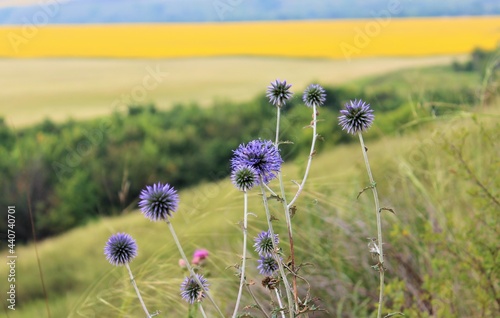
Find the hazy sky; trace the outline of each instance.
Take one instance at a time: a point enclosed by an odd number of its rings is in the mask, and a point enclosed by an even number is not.
[[[44,4],[48,4],[52,2],[62,3],[72,1],[74,0],[0,0],[0,7],[9,7],[22,6],[31,5]]]
[[[226,21],[290,20],[319,19],[368,18],[387,15],[388,10],[392,7],[396,7],[397,11],[390,15],[395,17],[422,16],[500,15],[500,0],[494,0],[333,0],[172,0],[0,0],[0,25],[22,25],[28,21],[36,24],[36,19],[41,21],[46,17],[44,24],[119,23],[215,22]]]

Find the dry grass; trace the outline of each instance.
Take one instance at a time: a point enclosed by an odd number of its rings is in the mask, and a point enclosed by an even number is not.
[[[165,59],[159,60],[140,59],[136,60],[82,59],[8,59],[0,60],[0,68],[2,72],[0,78],[0,115],[5,117],[10,125],[23,126],[37,122],[47,117],[59,121],[67,118],[82,119],[109,114],[117,107],[124,107],[122,96],[131,96],[136,88],[141,87],[144,77],[148,75],[147,68],[158,69],[169,74],[153,89],[147,90],[144,98],[140,97],[137,102],[154,102],[160,109],[167,109],[176,103],[195,102],[205,106],[209,105],[216,99],[227,99],[235,101],[245,101],[264,91],[266,84],[278,77],[294,84],[294,91],[299,91],[312,81],[330,85],[338,84],[365,76],[379,74],[405,68],[449,63],[454,57],[445,56],[439,57],[404,58],[382,58],[360,59],[349,62],[345,60],[238,57]]]
[[[177,265],[178,255],[165,224],[151,223],[135,211],[130,214],[115,218],[107,218],[39,243],[39,251],[49,296],[49,303],[53,317],[118,317],[141,316],[141,310],[123,268],[114,268],[106,262],[102,250],[108,235],[118,231],[128,232],[137,239],[140,255],[131,265],[142,292],[150,309],[183,317],[187,311],[185,304],[179,303],[178,287],[184,273]],[[297,249],[302,261],[313,262],[316,266],[304,270],[316,292],[322,292],[323,305],[331,311],[318,317],[352,317],[367,317],[373,300],[366,288],[373,285],[375,275],[370,269],[365,240],[374,230],[373,206],[367,194],[356,201],[356,195],[366,182],[358,144],[340,146],[320,154],[315,159],[307,189],[298,203],[299,210],[294,220]],[[474,142],[481,132],[472,119],[456,118],[448,122],[436,121],[434,125],[407,136],[387,138],[368,143],[376,179],[381,187],[382,201],[397,210],[397,215],[384,214],[384,228],[388,250],[388,299],[408,289],[396,284],[407,279],[396,256],[411,251],[409,260],[417,262],[428,259],[438,261],[445,255],[426,246],[437,247],[441,238],[430,237],[422,220],[427,220],[425,205],[429,204],[439,211],[439,225],[453,224],[463,226],[471,220],[466,218],[474,208],[467,191],[472,187],[470,181],[459,174],[450,174],[450,167],[457,169],[456,164],[434,140],[434,133],[445,131],[451,135],[463,129],[476,136],[469,141]],[[241,236],[237,223],[242,219],[242,197],[227,180],[217,183],[209,183],[181,191],[181,207],[172,221],[188,254],[199,246],[211,250],[210,261],[207,265],[212,289],[220,305],[230,311],[237,286],[232,270],[224,268],[237,263],[239,259]],[[46,315],[41,290],[33,245],[16,248],[21,261],[17,269],[19,310],[9,313],[9,317],[41,317]],[[461,304],[460,295],[465,295],[470,303],[457,311],[465,315],[447,314],[439,302],[434,305],[439,317],[493,317],[493,315],[468,314],[476,306],[474,292],[460,288],[460,294],[449,299]],[[251,236],[266,227],[258,193],[252,192],[250,198],[250,210],[257,215],[250,220]],[[456,263],[449,261],[445,268],[428,271],[417,267],[419,274],[434,275],[424,279],[439,280],[441,286],[452,284],[447,269],[457,274]],[[488,148],[479,153],[473,144],[466,152],[467,157],[480,159],[474,163],[475,170],[488,166],[480,162],[493,157]],[[292,162],[284,167],[284,177],[287,185],[300,174],[301,165]],[[481,118],[487,133],[494,133],[498,110]],[[415,161],[415,149],[423,146],[429,152],[422,163]],[[431,286],[429,290],[437,301],[447,300],[446,292]],[[249,274],[252,279],[259,280],[255,267],[255,258],[251,258]],[[429,195],[420,194],[418,187],[411,184],[413,179],[424,184]],[[457,284],[473,284],[475,277],[471,275]],[[458,231],[444,226],[442,235],[450,235]],[[404,312],[413,317],[416,309],[407,305]],[[409,177],[404,167],[410,167],[416,176]],[[451,241],[450,246],[462,246],[463,241]],[[488,308],[495,309],[494,304],[485,303]],[[278,203],[273,202],[271,207],[279,209]],[[431,184],[443,185],[434,190]],[[423,318],[427,313],[418,311]],[[487,177],[490,170],[482,172]]]

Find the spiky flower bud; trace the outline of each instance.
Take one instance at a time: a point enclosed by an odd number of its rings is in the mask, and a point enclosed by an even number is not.
[[[152,186],[148,186],[141,191],[139,206],[143,214],[152,221],[160,221],[162,220],[167,221],[177,209],[179,201],[179,197],[175,189],[167,183],[165,184],[157,183]]]
[[[255,251],[260,255],[258,256],[272,256],[273,254],[273,243],[271,237],[271,235],[269,231],[263,231],[254,239],[255,243],[253,246],[255,247]],[[274,241],[276,246],[279,242],[278,234],[274,234]]]
[[[278,263],[276,261],[273,256],[261,256],[259,260],[258,261],[259,265],[258,265],[257,269],[259,269],[260,274],[267,276],[272,276],[272,275],[279,267]]]
[[[339,118],[339,125],[345,130],[349,133],[354,134],[364,131],[368,130],[372,124],[374,119],[373,111],[370,107],[370,105],[361,100],[352,100],[345,104],[345,109],[340,111],[341,115]]]
[[[239,166],[234,169],[231,174],[231,178],[232,182],[235,186],[237,188],[241,191],[247,191],[253,188],[258,182],[258,175],[256,170],[251,166]]]
[[[320,85],[316,84],[312,84],[308,86],[304,92],[303,96],[303,100],[306,106],[311,108],[314,106],[319,107],[323,105],[326,99],[326,97],[325,90]]]
[[[201,287],[193,276],[185,278],[180,287],[181,293],[182,298],[191,304],[202,300],[205,296],[204,290],[207,290],[209,286],[207,280],[203,276],[199,274],[195,274],[201,283],[202,283],[203,287]]]
[[[266,96],[268,97],[270,102],[277,107],[281,108],[281,107],[285,106],[286,102],[290,99],[293,94],[289,89],[292,85],[286,83],[286,81],[282,81],[282,82],[277,79],[275,82],[271,82],[271,85],[268,87]]]
[[[137,245],[135,241],[129,234],[125,233],[118,233],[111,236],[108,240],[105,246],[104,251],[106,258],[112,265],[119,266],[123,265],[132,261],[137,255]]]

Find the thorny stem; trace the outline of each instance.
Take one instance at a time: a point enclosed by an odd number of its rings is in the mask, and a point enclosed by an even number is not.
[[[152,317],[151,316],[148,311],[140,293],[129,265],[128,263],[125,263],[125,265],[128,271],[131,282],[135,290],[142,307],[148,318]]]
[[[377,317],[380,318],[382,314],[383,301],[384,283],[384,259],[383,248],[382,233],[381,224],[380,207],[378,195],[375,181],[374,181],[369,162],[366,149],[363,138],[361,133],[358,133],[359,138],[365,163],[371,186],[372,191],[373,193],[376,211],[377,229],[377,241],[379,252],[378,259],[379,257],[378,268],[380,277],[379,296],[379,304],[378,308]]]
[[[166,222],[170,230],[181,256],[185,262],[187,268],[191,275],[196,281],[207,297],[214,306],[217,311],[220,315],[220,316],[224,318],[224,315],[211,296],[207,288],[205,288],[194,271],[187,258],[180,243],[173,227],[171,223],[167,220]]]
[[[243,286],[245,283],[246,256],[247,246],[247,235],[248,213],[248,196],[247,191],[244,191],[244,210],[243,233],[243,242],[242,263],[240,273],[240,284],[236,302],[234,310],[232,317],[235,318],[237,314],[239,308],[239,304],[241,299]]]
[[[271,241],[273,245],[274,256],[279,268],[280,275],[283,281],[285,288],[287,296],[288,303],[290,315],[291,318],[295,317],[294,316],[293,303],[292,294],[290,288],[284,269],[283,265],[279,256],[277,253],[278,251],[275,241],[272,239]],[[266,216],[271,237],[272,238],[275,236],[268,204],[265,189],[263,185],[264,182],[261,176],[260,178],[260,186],[262,194],[263,202],[264,207],[266,212]]]
[[[297,283],[295,273],[295,259],[294,246],[293,233],[291,219],[289,211],[289,206],[287,202],[283,180],[281,170],[278,173],[278,179],[279,181],[282,200],[285,216],[290,247],[290,253],[292,274],[293,274],[292,280],[293,288],[293,293],[295,306],[295,310],[298,311],[298,294]],[[279,146],[279,137],[280,115],[280,109],[278,106],[277,110],[276,129],[275,146],[278,150]]]
[[[289,203],[287,208],[290,209],[293,205],[303,190],[308,176],[312,161],[315,151],[315,145],[317,137],[317,110],[315,105],[313,105],[313,122],[312,120],[313,135],[310,152],[307,165],[306,168],[303,179],[297,191],[297,192],[291,202]]]

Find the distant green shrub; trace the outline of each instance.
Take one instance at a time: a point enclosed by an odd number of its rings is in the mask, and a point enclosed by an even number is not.
[[[7,205],[17,201],[19,211],[29,221],[27,197],[31,198],[31,207],[37,235],[41,238],[60,233],[99,216],[118,214],[134,204],[141,188],[145,185],[165,178],[176,187],[188,187],[204,181],[215,181],[229,175],[228,161],[231,155],[231,150],[257,136],[270,139],[274,134],[273,109],[264,95],[243,103],[218,102],[208,109],[194,105],[178,105],[167,111],[160,111],[153,104],[141,105],[129,105],[127,111],[98,119],[78,122],[70,120],[60,124],[47,120],[31,127],[16,131],[7,126],[4,121],[0,122],[0,180],[2,194],[0,204]],[[339,87],[326,87],[327,100],[320,110],[322,123],[318,127],[321,142],[317,144],[318,150],[340,143],[350,142],[351,138],[341,132],[337,122],[338,112],[348,100],[355,96],[369,102],[377,112],[375,127],[366,135],[367,139],[402,131],[401,127],[422,117],[430,117],[464,109],[454,104],[474,103],[475,78],[468,76],[459,77],[445,68],[417,72],[413,71],[394,73]],[[311,121],[311,115],[303,106],[299,97],[293,97],[284,108],[280,139],[294,142],[293,146],[282,145],[282,157],[288,161],[309,148],[310,141],[303,127]],[[416,78],[430,80],[437,76],[444,78],[454,76],[456,81],[440,80],[422,92],[412,86]],[[18,241],[27,241],[32,239],[30,222],[18,223]],[[432,102],[437,100],[449,106],[440,105],[433,114]],[[462,84],[454,88],[457,81]]]

